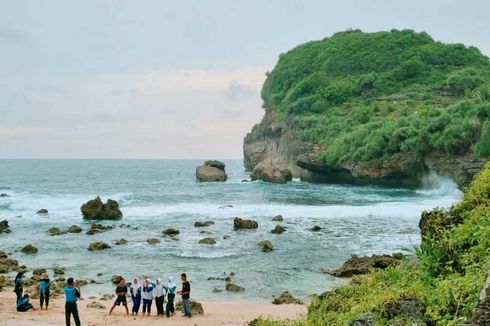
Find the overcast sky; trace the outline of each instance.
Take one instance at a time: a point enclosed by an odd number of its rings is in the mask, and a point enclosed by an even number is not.
[[[32,0],[0,0],[0,158],[242,158],[242,138],[262,116],[260,90],[266,71],[272,69],[280,53],[306,41],[324,38],[335,32],[351,28],[373,31],[408,28],[427,32],[439,41],[458,42],[479,47],[486,55],[490,54],[490,1],[414,0],[405,1],[387,0],[287,1],[247,0],[212,1],[116,0]]]

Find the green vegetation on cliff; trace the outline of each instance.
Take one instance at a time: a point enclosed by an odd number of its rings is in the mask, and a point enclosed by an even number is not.
[[[431,211],[423,213],[420,223],[422,234],[422,243],[417,252],[417,259],[408,259],[397,266],[382,270],[374,271],[365,276],[354,277],[349,284],[315,298],[309,308],[307,325],[348,325],[361,316],[373,317],[376,325],[387,325],[394,321],[399,321],[401,325],[412,325],[408,316],[401,311],[400,304],[407,301],[416,302],[420,309],[418,318],[430,325],[456,325],[473,320],[478,302],[478,295],[482,288],[490,263],[490,162],[467,189],[462,200],[447,210],[437,208]],[[260,321],[258,325],[269,325],[275,323],[268,321]]]
[[[368,161],[382,164],[398,154],[408,154],[423,158],[429,153],[456,156],[467,154],[484,158],[490,155],[490,60],[476,48],[457,44],[445,44],[434,41],[427,33],[417,33],[410,30],[370,33],[355,30],[338,33],[322,40],[309,42],[281,55],[275,68],[269,73],[262,90],[265,110],[275,110],[280,118],[293,126],[299,138],[323,145],[321,157],[325,164],[333,166],[352,161]]]

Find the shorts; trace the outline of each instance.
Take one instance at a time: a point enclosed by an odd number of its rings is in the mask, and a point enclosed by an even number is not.
[[[127,305],[127,301],[126,296],[118,296],[116,299],[115,303],[114,304],[118,306],[120,306],[122,303],[124,307],[125,306]]]

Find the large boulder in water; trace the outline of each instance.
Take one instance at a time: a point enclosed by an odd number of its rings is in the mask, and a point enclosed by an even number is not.
[[[227,180],[227,175],[225,169],[225,164],[222,162],[214,160],[208,160],[210,161],[205,161],[203,165],[196,167],[196,177],[198,181],[205,182],[223,182]]]
[[[99,196],[96,199],[90,200],[86,203],[81,206],[81,210],[83,218],[91,220],[100,220],[107,219],[109,220],[120,219],[123,215],[120,209],[117,201],[110,199],[104,204]]]
[[[275,164],[268,160],[267,161],[263,161],[256,165],[250,174],[252,181],[259,180],[272,183],[285,183],[292,180],[292,174],[290,170],[285,167]]]
[[[5,233],[10,233],[11,231],[9,227],[8,222],[7,220],[2,220],[4,221],[0,221],[0,234]]]
[[[254,229],[258,228],[258,224],[256,221],[252,220],[248,220],[239,218],[240,217],[235,217],[234,220],[234,229]]]
[[[93,242],[95,243],[91,243],[88,248],[89,251],[97,251],[102,250],[109,249],[112,247],[107,244],[103,242]]]
[[[366,274],[372,269],[376,268],[381,269],[385,269],[391,266],[398,264],[400,261],[400,256],[396,254],[396,257],[389,255],[374,255],[370,257],[366,256],[360,257],[356,255],[352,255],[352,257],[343,264],[339,269],[329,272],[329,274],[339,277],[351,277],[354,275]]]
[[[38,248],[32,244],[26,244],[21,250],[21,252],[28,254],[34,254],[38,252]]]

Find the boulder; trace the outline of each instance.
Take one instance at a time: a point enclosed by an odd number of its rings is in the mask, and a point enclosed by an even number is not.
[[[162,231],[162,234],[166,236],[174,236],[179,234],[180,232],[180,231],[174,228],[170,227]]]
[[[89,251],[97,251],[101,250],[110,249],[111,247],[111,246],[103,242],[93,242],[95,243],[91,243],[88,248]]]
[[[225,169],[225,164],[219,161],[211,160],[209,161],[205,161],[203,165],[196,167],[196,177],[198,181],[203,182],[223,182],[227,180],[227,175]]]
[[[190,303],[191,307],[192,315],[203,315],[204,313],[204,311],[201,303],[198,302],[191,299]],[[183,310],[183,303],[184,302],[180,301],[176,303],[175,309],[181,311]]]
[[[216,244],[216,240],[212,238],[206,237],[208,238],[204,238],[200,240],[199,239],[199,244],[213,245]]]
[[[76,225],[73,225],[71,226],[67,229],[68,234],[69,233],[81,233],[83,231],[82,228]]]
[[[272,220],[273,221],[282,222],[283,220],[283,216],[281,215],[277,215],[273,217]]]
[[[114,228],[113,226],[105,226],[101,224],[93,223],[90,228],[86,233],[88,235],[92,235],[105,232]]]
[[[354,275],[366,274],[372,269],[376,268],[381,269],[385,269],[388,267],[398,264],[400,260],[389,255],[378,255],[358,257],[357,255],[352,255],[352,257],[343,264],[339,269],[330,272],[328,273],[332,275],[338,277],[351,277]]]
[[[212,291],[214,293],[221,293],[222,291],[222,290],[216,287],[214,287]]]
[[[230,238],[230,236],[228,235],[223,235],[223,239],[225,239],[225,240]]]
[[[280,225],[276,225],[274,229],[270,231],[271,233],[276,234],[281,234],[286,231],[286,227],[285,229],[284,227]]]
[[[232,292],[241,292],[245,290],[246,289],[238,285],[232,283],[228,283],[227,285],[226,283],[226,290]]]
[[[5,193],[1,193],[0,196],[1,197],[11,197],[9,195]]]
[[[272,303],[277,305],[284,304],[299,304],[301,305],[305,303],[302,300],[295,298],[287,291],[286,291],[279,296],[274,298],[272,302]]]
[[[156,238],[149,238],[151,239],[147,239],[147,243],[152,245],[155,244],[161,243],[161,240],[160,240]]]
[[[62,267],[53,267],[54,276],[55,275],[63,275],[65,274],[66,268]]]
[[[36,213],[37,214],[41,215],[45,215],[49,213],[48,210],[43,208],[43,209],[38,210]]]
[[[106,219],[111,220],[118,219],[122,218],[123,215],[119,208],[119,205],[117,201],[110,199],[104,204],[99,196],[94,199],[89,201],[81,206],[81,210],[83,218],[91,220],[102,220]]]
[[[316,225],[314,226],[310,229],[310,230],[314,232],[317,232],[321,230],[322,228],[320,226]]]
[[[252,181],[259,180],[272,183],[285,183],[292,180],[292,175],[291,171],[287,168],[273,163],[268,160],[267,161],[263,161],[256,165],[253,169],[250,175]]]
[[[38,252],[38,248],[32,244],[27,244],[21,249],[21,253],[22,252],[26,254],[34,254]]]
[[[47,232],[50,234],[48,235],[55,236],[62,235],[68,233],[65,231],[63,231],[57,227],[54,227],[50,228]]]
[[[100,300],[105,301],[109,301],[113,299],[114,295],[115,294],[104,294],[100,299]]]
[[[258,228],[258,224],[256,221],[252,220],[248,220],[239,218],[240,217],[235,217],[234,220],[234,229],[254,229]]]
[[[269,252],[273,251],[273,246],[271,242],[267,240],[263,240],[258,243],[262,250],[262,252]]]
[[[1,293],[4,289],[4,288],[13,286],[13,282],[9,279],[6,277],[2,275],[0,275],[0,291]]]
[[[115,244],[118,245],[126,245],[128,242],[126,239],[122,238],[121,239],[116,241]]]
[[[107,308],[102,304],[95,301],[94,301],[92,302],[88,304],[87,303],[87,308],[98,309],[102,310]]]
[[[215,224],[214,221],[208,220],[206,221],[197,221],[194,223],[194,227],[205,227],[210,226]]]
[[[0,273],[7,273],[18,268],[19,264],[17,260],[11,259],[8,256],[5,252],[1,251],[0,252]]]
[[[11,232],[10,228],[9,227],[8,222],[7,220],[4,220],[0,221],[0,234],[4,233],[6,234]]]
[[[47,269],[45,268],[34,268],[32,272],[33,276],[41,276],[42,274],[47,272]]]

